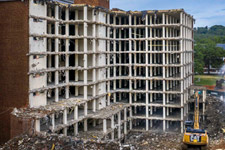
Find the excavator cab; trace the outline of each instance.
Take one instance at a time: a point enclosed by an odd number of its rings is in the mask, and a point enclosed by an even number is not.
[[[192,121],[185,121],[185,129],[190,128],[194,128],[194,122]]]

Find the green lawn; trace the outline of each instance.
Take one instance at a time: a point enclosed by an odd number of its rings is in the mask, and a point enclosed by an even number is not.
[[[218,80],[222,79],[222,76],[212,75],[195,75],[194,78],[194,84],[197,85],[204,86],[202,85],[207,85],[211,86],[212,85],[216,85],[216,80]]]

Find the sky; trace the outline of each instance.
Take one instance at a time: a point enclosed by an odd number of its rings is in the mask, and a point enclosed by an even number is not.
[[[133,10],[131,11],[138,10],[140,11],[145,10],[157,10],[174,9],[178,9],[183,8],[188,14],[193,15],[196,21],[195,23],[195,27],[203,27],[207,26],[209,27],[215,25],[224,25],[225,27],[225,0],[110,0],[110,7],[113,8],[118,8],[126,11]]]

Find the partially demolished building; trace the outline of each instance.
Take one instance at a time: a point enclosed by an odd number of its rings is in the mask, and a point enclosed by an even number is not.
[[[131,11],[127,12],[117,9],[108,10],[109,0],[88,1],[83,4],[75,0],[75,4],[66,4],[53,1],[33,0],[25,1],[20,3],[27,8],[24,15],[27,24],[26,28],[27,34],[25,38],[26,50],[20,55],[27,55],[27,65],[23,66],[27,69],[28,76],[24,77],[27,91],[26,107],[13,110],[11,118],[11,137],[30,128],[38,133],[54,133],[87,138],[94,138],[120,140],[131,130],[156,130],[184,132],[184,121],[187,116],[188,106],[189,88],[193,82],[193,17],[187,14],[183,9],[150,11]],[[18,99],[21,94],[17,93]]]

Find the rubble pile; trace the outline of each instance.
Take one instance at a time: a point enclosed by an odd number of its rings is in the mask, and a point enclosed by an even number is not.
[[[218,99],[212,97],[208,97],[206,100],[207,106],[205,114],[206,119],[204,123],[203,124],[203,128],[207,130],[209,134],[211,140],[218,140],[222,138],[223,136],[223,127],[225,130],[225,102]]]
[[[73,137],[67,137],[59,135],[50,135],[52,136],[45,135],[47,136],[43,135],[30,136],[26,134],[24,135],[18,136],[7,142],[0,150],[40,150],[67,150],[75,150],[73,149],[80,150],[88,149],[91,150],[106,150],[104,149],[111,150],[117,150],[120,148],[118,144],[111,142],[104,143],[98,142],[100,143],[89,141],[84,141]]]
[[[126,139],[126,144],[130,146],[129,147],[130,149],[139,150],[176,150],[180,150],[181,148],[183,134],[173,133],[151,132],[139,133],[135,132],[131,132],[132,133],[129,133],[127,141]]]

